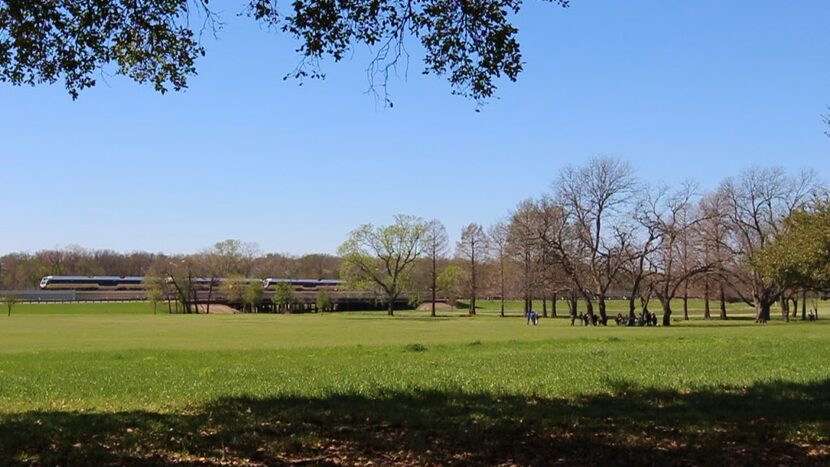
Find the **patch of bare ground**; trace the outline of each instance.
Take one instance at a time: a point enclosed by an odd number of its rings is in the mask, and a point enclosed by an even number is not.
[[[436,302],[435,305],[436,310],[443,310],[441,311],[451,310],[452,308],[450,305],[444,302]],[[422,311],[430,311],[432,302],[423,302],[418,306],[417,310]]]
[[[211,304],[208,311],[212,314],[231,314],[238,313],[238,310],[226,305],[220,304]],[[208,309],[207,305],[198,305],[198,313],[207,313]]]

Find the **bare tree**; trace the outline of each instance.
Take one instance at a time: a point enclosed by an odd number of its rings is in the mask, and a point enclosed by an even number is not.
[[[534,239],[537,244],[537,268],[536,285],[540,290],[540,295],[542,299],[543,316],[547,317],[547,292],[552,290],[553,307],[553,314],[556,315],[557,279],[561,276],[555,273],[564,261],[564,256],[567,255],[566,250],[559,248],[558,241],[567,224],[567,219],[564,209],[549,196],[545,195],[534,202],[533,207],[533,223],[532,223]]]
[[[608,289],[624,266],[627,247],[626,243],[630,242],[632,233],[623,216],[638,186],[633,170],[628,163],[616,158],[603,157],[590,159],[587,164],[581,167],[568,166],[561,171],[554,187],[557,194],[556,200],[566,211],[580,252],[587,267],[587,273],[582,293],[587,303],[589,317],[593,318],[593,298],[598,301],[601,324],[607,324],[607,318],[605,298]],[[575,279],[574,273],[570,273],[571,277]]]
[[[431,303],[431,316],[435,318],[436,312],[437,277],[438,277],[437,263],[439,258],[446,256],[448,252],[449,245],[447,232],[445,227],[438,219],[433,219],[426,224],[426,229],[424,233],[424,250],[427,258],[430,263],[430,281]]]
[[[636,300],[644,295],[650,296],[652,289],[648,280],[653,271],[650,267],[649,259],[655,252],[662,230],[652,214],[660,210],[659,205],[666,193],[666,188],[659,188],[655,189],[645,188],[634,209],[634,217],[637,221],[638,227],[633,236],[626,255],[626,263],[625,270],[628,274],[630,282],[629,305],[629,319],[635,319],[636,305]],[[643,306],[647,299],[641,302]],[[643,293],[644,285],[647,290]]]
[[[719,188],[719,194],[722,198],[725,222],[728,230],[727,240],[723,245],[725,252],[735,259],[734,264],[727,273],[733,282],[733,288],[747,304],[756,307],[756,322],[763,323],[770,319],[770,309],[783,291],[781,285],[763,275],[753,265],[757,255],[783,233],[784,221],[793,211],[802,207],[822,188],[813,171],[805,171],[790,177],[781,167],[757,168],[744,171],[739,177],[726,179]],[[748,290],[751,296],[746,296],[742,290]]]
[[[535,281],[537,259],[539,251],[539,243],[534,225],[536,221],[535,207],[535,201],[530,198],[519,203],[516,209],[510,214],[508,253],[522,265],[521,283],[525,314],[531,310],[533,297],[532,292]]]
[[[409,283],[409,274],[413,264],[423,251],[423,240],[427,224],[421,219],[413,216],[397,215],[392,225],[375,227],[370,224],[363,225],[352,232],[347,240],[337,250],[342,259],[342,276],[354,286],[362,288],[378,289],[384,293],[387,304],[388,316],[394,316],[394,303]]]
[[[691,182],[685,182],[672,192],[667,189],[660,190],[664,193],[652,206],[647,216],[659,235],[659,240],[649,260],[652,271],[651,278],[653,289],[663,308],[663,326],[670,326],[672,311],[671,303],[682,286],[684,288],[684,313],[688,316],[688,302],[687,289],[689,280],[710,270],[710,264],[692,264],[691,245],[691,235],[694,230],[704,219],[704,213],[696,208],[697,186]]]
[[[506,293],[505,286],[505,263],[507,256],[507,250],[510,238],[510,227],[504,222],[498,222],[488,229],[489,244],[491,249],[492,256],[494,256],[498,262],[499,268],[499,276],[500,317],[505,317],[505,297]]]
[[[479,271],[480,263],[486,258],[487,248],[487,237],[481,225],[475,223],[471,223],[462,229],[461,237],[457,245],[456,252],[457,257],[466,261],[469,266],[470,315],[476,315],[476,301],[478,290],[477,274]]]
[[[167,283],[171,286],[175,293],[177,302],[182,305],[184,313],[198,313],[198,309],[197,305],[198,301],[196,282],[198,276],[197,265],[193,257],[170,258],[163,266]]]

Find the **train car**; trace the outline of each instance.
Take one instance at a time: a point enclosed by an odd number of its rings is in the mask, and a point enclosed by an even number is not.
[[[143,277],[137,276],[45,276],[41,280],[39,285],[41,289],[48,290],[142,290],[145,288],[143,282]]]
[[[264,281],[257,279],[253,279],[249,278],[241,279],[213,278],[195,277],[191,279],[192,287],[197,290],[207,290],[211,288],[211,283],[213,289],[216,290],[222,287],[226,283],[231,280],[235,282],[240,282],[246,285],[256,282],[263,283],[264,287]],[[173,284],[173,278],[167,277],[166,283],[172,286]]]
[[[287,283],[294,291],[305,291],[328,290],[337,291],[342,284],[342,281],[329,279],[292,279],[268,278],[263,281],[263,288],[266,290],[274,290],[278,284]]]

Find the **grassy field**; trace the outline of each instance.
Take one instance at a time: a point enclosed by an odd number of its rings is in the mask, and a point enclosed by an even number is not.
[[[476,318],[465,317],[463,310],[446,310],[435,320],[425,312],[401,312],[393,319],[380,312],[285,315],[154,315],[148,304],[18,305],[11,316],[0,319],[0,464],[327,464],[522,464],[827,465],[830,453],[830,321],[753,324],[751,309],[730,306],[730,321],[702,320],[701,303],[694,301],[689,322],[679,314],[670,328],[571,327],[565,318],[543,320],[539,326],[526,326],[516,301],[509,304],[510,318],[497,318],[498,302],[484,302]],[[826,301],[819,310],[822,318],[830,316]],[[611,304],[613,315],[626,304]]]

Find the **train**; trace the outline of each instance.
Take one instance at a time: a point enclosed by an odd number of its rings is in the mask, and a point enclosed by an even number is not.
[[[49,290],[142,290],[146,287],[143,282],[144,277],[138,276],[44,276],[39,283],[40,289]]]
[[[342,281],[330,279],[321,279],[317,280],[313,279],[292,279],[268,278],[263,281],[263,288],[266,290],[275,290],[277,285],[283,283],[287,283],[293,290],[300,291],[308,290],[312,291],[317,290],[337,290],[342,286]]]
[[[143,290],[147,287],[142,276],[50,276],[42,277],[39,285],[40,289],[49,290]],[[267,278],[263,280],[257,279],[243,279],[247,283],[258,281],[262,283],[263,289],[268,290],[275,290],[278,284],[287,283],[294,291],[339,290],[343,281],[330,279],[301,279]],[[222,278],[193,278],[193,284],[198,289],[209,289],[212,282],[214,287],[218,287],[228,279]],[[170,278],[166,278],[168,282],[173,280]]]

